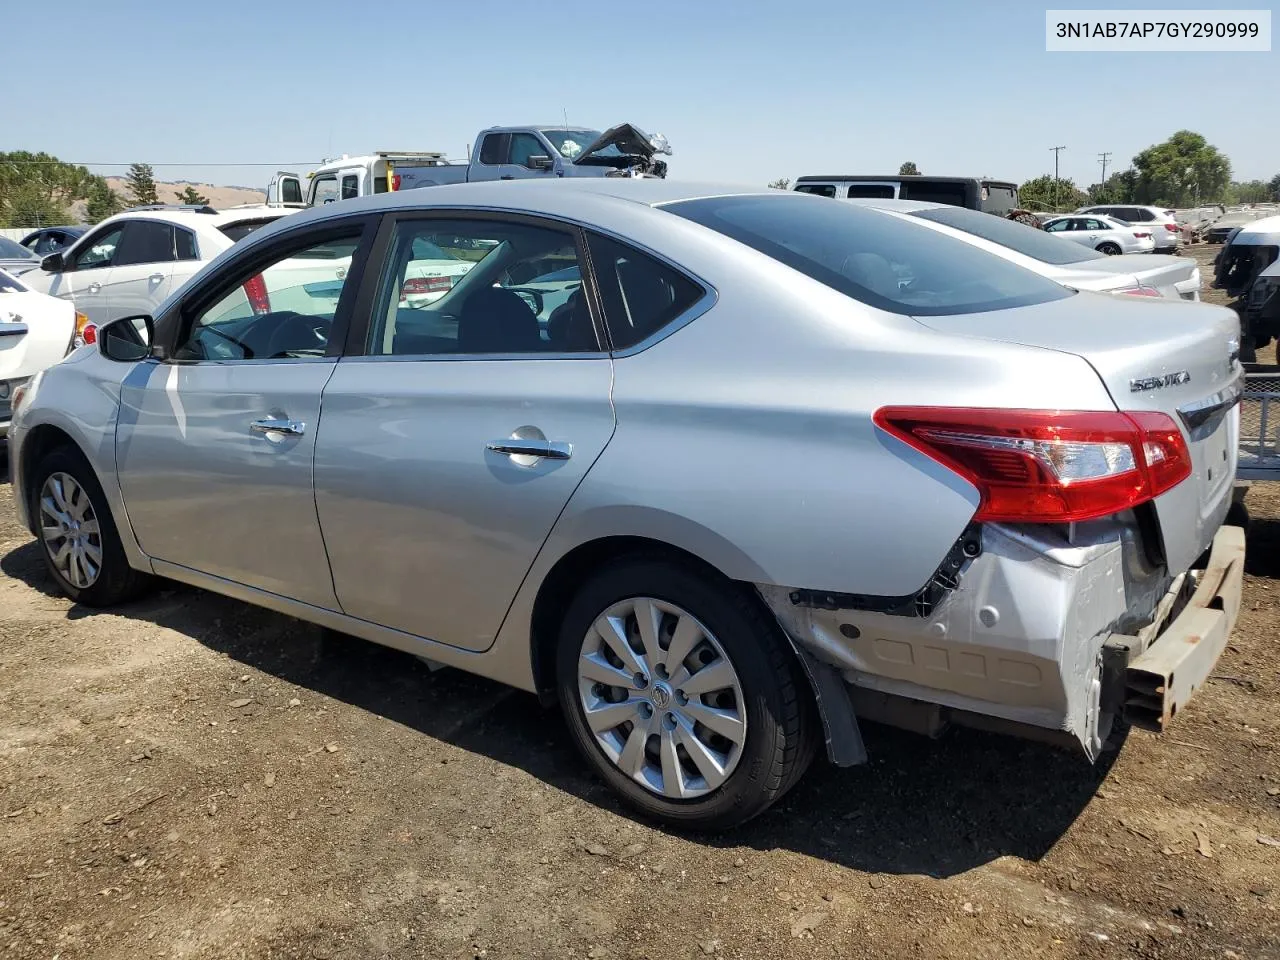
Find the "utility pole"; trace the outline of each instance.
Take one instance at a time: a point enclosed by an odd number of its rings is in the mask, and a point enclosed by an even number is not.
[[[1055,154],[1054,183],[1054,203],[1055,213],[1058,206],[1059,155],[1061,150],[1066,149],[1065,145],[1048,148]]]
[[[1102,185],[1105,186],[1106,180],[1106,170],[1109,158],[1113,154],[1110,152],[1103,152],[1099,154],[1102,169],[1101,180]]]

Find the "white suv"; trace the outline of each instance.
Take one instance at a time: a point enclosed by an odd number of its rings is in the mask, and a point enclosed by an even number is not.
[[[1105,215],[1131,224],[1143,223],[1151,225],[1155,253],[1177,253],[1181,239],[1181,229],[1173,215],[1174,211],[1154,206],[1134,205],[1099,205],[1084,207],[1077,210],[1077,214]]]
[[[150,312],[210,260],[248,234],[292,211],[286,209],[254,206],[219,212],[207,206],[159,206],[134,208],[107,219],[81,237],[73,246],[44,258],[40,269],[27,272],[22,281],[33,290],[72,301],[82,318],[78,324],[99,327],[114,318]]]

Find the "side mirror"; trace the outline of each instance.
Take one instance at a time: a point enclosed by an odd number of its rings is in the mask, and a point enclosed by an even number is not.
[[[45,272],[54,273],[62,272],[64,269],[64,260],[61,252],[56,252],[46,256],[41,260],[40,265],[41,270]]]
[[[98,329],[97,336],[100,353],[109,359],[119,362],[136,362],[153,357],[161,359],[158,348],[153,348],[154,330],[153,319],[148,315],[133,315],[110,321]]]
[[[531,155],[526,160],[525,164],[528,169],[535,170],[548,170],[553,168],[554,162],[550,156],[544,155]]]

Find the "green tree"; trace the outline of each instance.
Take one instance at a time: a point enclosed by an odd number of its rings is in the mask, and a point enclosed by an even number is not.
[[[918,175],[920,172],[913,160],[902,163],[899,169],[899,176]]]
[[[143,163],[135,163],[130,166],[127,182],[133,205],[137,206],[154,205],[160,202],[158,196],[151,165]]]
[[[1019,188],[1019,205],[1027,209],[1043,211],[1057,211],[1074,209],[1085,204],[1089,198],[1085,193],[1079,190],[1071,179],[1059,178],[1056,182],[1052,176],[1046,174],[1023,183]]]
[[[1116,204],[1136,202],[1137,173],[1132,170],[1114,172],[1104,183],[1092,184],[1088,189],[1088,203],[1093,204]]]
[[[85,167],[64,162],[49,154],[26,151],[0,152],[0,224],[17,227],[38,226],[70,222],[68,210],[72,203],[85,197],[93,178]]]
[[[88,191],[85,213],[85,218],[88,223],[93,224],[122,211],[125,206],[124,198],[116,191],[112,189],[104,178],[96,176]]]
[[[791,182],[789,178],[780,178],[770,182],[767,187],[784,190],[788,189]]]
[[[1271,194],[1271,199],[1276,202],[1280,202],[1280,174],[1277,174],[1267,183]]]
[[[1271,189],[1268,183],[1261,180],[1253,180],[1241,182],[1231,182],[1223,198],[1226,203],[1233,203],[1254,204],[1267,202],[1271,196]]]
[[[1224,196],[1230,183],[1231,166],[1229,160],[1200,134],[1184,130],[1174,134],[1165,142],[1151,146],[1133,158],[1133,166],[1138,176],[1136,202],[1161,205],[1188,206],[1217,199]]]
[[[180,204],[195,205],[206,205],[210,203],[209,199],[198,192],[193,185],[188,184],[182,191],[177,193],[177,199]]]

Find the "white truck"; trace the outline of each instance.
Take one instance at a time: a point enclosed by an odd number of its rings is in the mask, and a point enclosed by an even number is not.
[[[279,171],[268,186],[268,203],[275,206],[309,207],[379,193],[462,182],[540,178],[621,176],[665,178],[667,166],[657,155],[671,155],[671,148],[662,134],[651,136],[631,124],[621,124],[603,132],[584,128],[544,125],[486,128],[477,135],[469,162],[451,163],[439,152],[385,151],[328,161],[304,177],[292,171]]]

